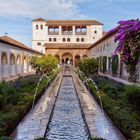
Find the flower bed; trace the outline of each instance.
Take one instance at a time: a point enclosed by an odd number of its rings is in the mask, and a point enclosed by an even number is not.
[[[87,86],[91,93],[98,102],[100,103],[99,100],[99,94],[102,100],[104,110],[105,110],[113,121],[117,126],[123,133],[126,137],[131,139],[136,140],[140,139],[140,119],[139,121],[140,116],[138,112],[137,108],[133,108],[133,105],[130,104],[128,100],[130,91],[126,89],[131,88],[123,85],[119,83],[119,84],[113,81],[109,81],[108,79],[98,76],[95,78],[94,79],[100,90],[98,94],[97,91],[95,87],[95,84],[90,80],[86,80],[86,77],[82,74],[78,72],[78,74],[82,81],[88,81],[84,84]],[[138,88],[137,91],[138,93],[140,90],[140,88]],[[132,93],[131,91],[131,95],[132,97]]]
[[[0,136],[6,136],[10,134],[31,108],[33,101],[36,87],[40,76],[34,75],[30,76],[22,77],[16,80],[15,82],[3,83],[0,84]],[[44,93],[45,89],[54,78],[57,75],[58,71],[54,71],[49,77],[50,80],[47,79],[49,78],[44,77],[40,83],[40,84],[38,87],[38,89],[35,100],[36,101],[40,98],[43,93]]]

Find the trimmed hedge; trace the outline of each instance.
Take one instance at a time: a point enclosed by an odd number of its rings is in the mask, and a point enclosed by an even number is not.
[[[29,77],[24,77],[17,80],[15,82],[5,83],[0,84],[0,103],[2,106],[0,110],[0,136],[7,136],[15,129],[18,124],[28,112],[31,109],[35,91],[36,86],[39,79],[39,77],[37,76],[27,76]],[[44,92],[46,88],[46,86],[48,86],[50,81],[52,81],[58,72],[58,71],[50,75],[50,80],[48,83],[48,79],[44,78],[41,82],[39,86],[35,101],[35,102],[41,97]],[[4,99],[1,100],[1,97],[2,98]]]
[[[111,96],[110,93],[106,93],[101,90],[100,91],[97,95],[97,92],[95,86],[92,82],[93,81],[87,81],[86,85],[87,87],[90,91],[96,100],[99,102],[98,94],[100,94],[102,101],[104,109],[108,114],[113,121],[117,126],[123,133],[126,137],[131,139],[136,140],[139,138],[140,138],[140,123],[130,112],[131,108],[130,110],[129,106],[125,107],[123,103],[121,101],[120,102],[121,98],[127,98],[127,95],[126,97],[121,97],[117,100],[112,98],[112,94]],[[79,76],[82,81],[85,81],[86,77],[85,77],[79,73],[78,74]],[[99,82],[98,85],[100,85]]]

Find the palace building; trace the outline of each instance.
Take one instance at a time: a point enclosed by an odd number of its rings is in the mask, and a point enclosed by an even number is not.
[[[33,34],[32,45],[33,49],[35,49],[47,55],[51,55],[56,56],[60,63],[61,64],[69,62],[70,63],[74,65],[75,65],[78,60],[81,59],[85,58],[89,56],[89,47],[103,36],[103,24],[95,20],[45,20],[41,18],[37,19],[35,19],[32,24],[33,28]]]
[[[112,78],[116,78],[128,81],[129,79],[129,74],[127,70],[126,65],[121,62],[120,56],[118,53],[118,67],[117,71],[115,75],[114,74],[112,70],[112,62],[113,64],[112,56],[113,52],[114,54],[115,49],[118,45],[118,42],[115,42],[114,39],[116,34],[115,30],[114,32],[109,32],[107,33],[103,32],[103,24],[98,21],[94,20],[46,20],[39,18],[40,19],[33,20],[33,34],[32,47],[36,50],[42,52],[47,55],[51,55],[56,56],[60,63],[61,64],[63,64],[69,62],[75,66],[78,60],[86,58],[90,58],[94,57],[99,59],[99,73],[100,73]],[[136,81],[140,84],[140,56],[137,65],[136,64],[137,77]],[[104,61],[106,63],[104,68],[103,69],[103,65]]]

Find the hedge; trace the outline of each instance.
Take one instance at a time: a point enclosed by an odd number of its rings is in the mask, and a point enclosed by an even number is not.
[[[138,120],[130,114],[129,110],[126,109],[128,108],[123,108],[122,106],[117,100],[113,99],[106,93],[101,90],[99,92],[97,95],[97,92],[95,86],[92,82],[93,81],[88,80],[85,84],[90,91],[94,98],[95,98],[100,104],[98,94],[99,94],[101,97],[104,109],[116,125],[125,136],[129,139],[129,138],[134,140],[138,140],[140,137],[140,124]],[[78,71],[78,74],[81,80],[84,81],[85,81],[86,77],[80,73]]]

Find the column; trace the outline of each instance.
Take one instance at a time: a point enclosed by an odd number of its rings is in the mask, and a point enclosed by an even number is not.
[[[121,76],[121,59],[119,53],[118,56],[118,70],[117,74],[120,78]]]
[[[28,59],[29,55],[27,53],[27,61],[26,59],[27,63],[27,74],[29,71],[29,57]]]
[[[14,54],[15,58],[15,77],[17,74],[17,54]]]
[[[73,53],[73,67],[75,67],[75,55]]]
[[[49,32],[48,27],[48,26],[46,26],[46,35],[48,35],[48,30]]]
[[[109,66],[109,60],[108,59],[109,59],[107,55],[107,64],[106,67],[107,73],[109,69],[108,70]]]
[[[7,63],[8,73],[7,78],[10,78],[11,74],[11,70],[10,61],[10,54],[11,54],[9,50],[7,53]]]
[[[62,61],[62,57],[60,53],[60,57],[58,58],[60,58],[60,62],[59,62],[61,66]]]
[[[2,72],[1,59],[1,50],[0,52],[0,82],[2,79],[2,75],[1,77]]]
[[[62,26],[59,26],[59,35],[62,35]]]
[[[75,35],[75,26],[71,26],[73,27],[73,35]]]
[[[24,74],[24,52],[22,52],[21,55],[21,74]]]

